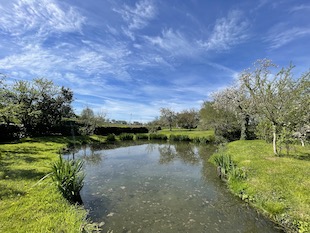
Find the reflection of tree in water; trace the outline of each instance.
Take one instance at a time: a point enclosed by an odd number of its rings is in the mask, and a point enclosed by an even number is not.
[[[172,145],[170,144],[159,147],[160,158],[159,161],[160,164],[164,164],[172,162],[174,160],[180,159],[182,162],[187,163],[193,164],[198,164],[200,160],[199,156],[195,150],[195,145],[188,143],[179,143]]]

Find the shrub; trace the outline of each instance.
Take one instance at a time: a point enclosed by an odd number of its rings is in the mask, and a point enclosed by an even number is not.
[[[168,138],[166,135],[162,134],[150,134],[149,136],[150,140],[167,140]]]
[[[137,134],[136,137],[137,140],[148,140],[149,138],[150,137],[146,134]]]
[[[175,135],[171,134],[169,138],[170,141],[191,141],[191,140],[188,135]]]
[[[119,134],[119,138],[121,141],[128,140],[133,140],[134,136],[135,135],[131,134],[124,133],[120,135]]]
[[[107,135],[106,141],[108,142],[112,142],[116,141],[116,138],[114,134],[111,134]]]
[[[80,195],[80,191],[82,188],[85,175],[82,171],[83,165],[83,160],[64,160],[60,154],[59,160],[53,163],[52,168],[52,179],[56,184],[59,190],[66,199],[73,203],[82,203]]]

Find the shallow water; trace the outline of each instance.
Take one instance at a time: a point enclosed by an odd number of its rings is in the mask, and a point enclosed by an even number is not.
[[[177,144],[152,144],[136,145],[112,149],[104,149],[96,150],[85,148],[74,155],[78,157],[82,157],[86,160],[85,167],[86,176],[85,183],[81,193],[85,208],[89,210],[89,217],[94,221],[103,224],[103,232],[144,232],[148,233],[157,232],[251,232],[279,232],[271,222],[261,216],[227,191],[225,185],[216,175],[216,168],[207,161],[215,149],[207,146],[197,146],[187,143],[179,143]]]

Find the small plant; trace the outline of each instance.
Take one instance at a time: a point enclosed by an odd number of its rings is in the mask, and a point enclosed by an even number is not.
[[[146,134],[137,134],[136,137],[137,140],[148,140],[149,138],[150,137]]]
[[[166,135],[162,134],[150,134],[149,136],[150,140],[167,140],[168,138]]]
[[[80,191],[83,187],[85,175],[82,171],[83,165],[83,160],[64,160],[60,154],[59,160],[52,164],[52,173],[51,173],[53,181],[55,182],[59,190],[66,199],[73,203],[82,203],[80,195]]]
[[[129,140],[133,140],[134,136],[133,134],[124,133],[119,135],[119,139],[122,141]]]
[[[107,135],[106,141],[108,142],[112,142],[116,141],[116,139],[115,134],[111,134]]]

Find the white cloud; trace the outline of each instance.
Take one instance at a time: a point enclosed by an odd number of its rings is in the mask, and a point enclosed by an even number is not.
[[[163,30],[161,36],[152,37],[148,36],[144,36],[144,37],[153,47],[153,49],[162,50],[168,52],[168,57],[169,55],[176,56],[180,55],[191,56],[195,55],[199,52],[197,47],[192,43],[181,33],[177,31],[171,30],[173,29],[169,29],[167,30]]]
[[[295,6],[290,9],[289,8],[289,12],[295,12],[299,11],[310,10],[310,5],[302,4],[301,5]]]
[[[306,28],[299,27],[295,27],[288,29],[281,24],[275,27],[269,32],[269,36],[265,37],[265,41],[269,43],[271,49],[276,49],[281,47],[293,41],[301,38],[310,35],[310,28],[306,27]]]
[[[36,31],[37,35],[44,36],[51,32],[65,32],[80,31],[85,21],[85,17],[79,14],[79,13],[75,8],[71,7],[63,7],[63,10],[60,6],[56,1],[52,0],[42,0],[38,1],[34,0],[19,0],[9,6],[11,7],[5,6],[7,7],[0,6],[0,26],[1,30],[15,36],[22,35],[30,31]]]
[[[240,11],[235,10],[230,12],[226,18],[222,18],[217,20],[213,29],[212,33],[206,41],[197,41],[201,46],[207,50],[228,50],[233,46],[241,43],[245,41],[248,37],[246,32],[249,26],[249,22],[245,19],[243,15]]]
[[[126,5],[121,9],[114,9],[114,11],[120,13],[122,17],[127,23],[130,30],[142,29],[143,28],[148,24],[149,20],[150,20],[154,17],[156,13],[156,9],[152,1],[148,0],[142,0],[138,2],[137,2],[134,7],[133,7]]]

